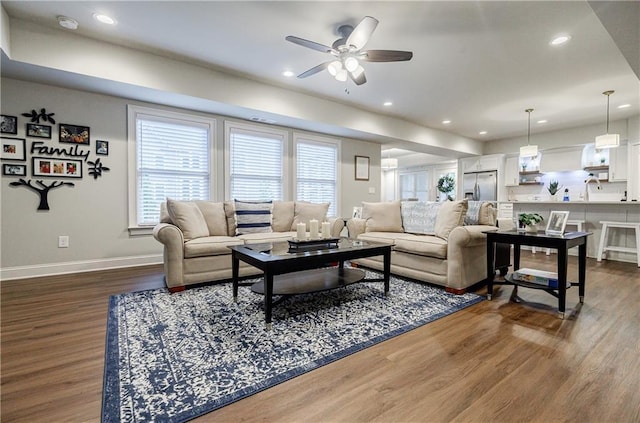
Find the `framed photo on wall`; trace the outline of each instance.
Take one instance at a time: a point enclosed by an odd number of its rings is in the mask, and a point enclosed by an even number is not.
[[[0,139],[2,146],[2,148],[0,152],[2,160],[26,161],[26,140],[23,138],[17,138],[1,137]]]
[[[32,173],[34,177],[40,176],[45,177],[68,178],[82,178],[82,161],[73,159],[45,157],[32,157]]]
[[[0,117],[0,133],[12,134],[17,135],[17,117],[15,116],[6,115],[2,114]]]
[[[551,211],[550,214],[545,232],[546,234],[557,235],[563,235],[564,231],[568,219],[569,213],[568,211]]]
[[[99,155],[108,155],[109,153],[109,143],[108,141],[100,140],[96,140],[96,154]]]
[[[359,156],[355,155],[355,180],[369,181],[369,170],[370,158],[366,156]]]
[[[34,137],[51,139],[51,126],[47,125],[43,125],[30,123],[26,123],[26,135],[30,137]]]
[[[6,176],[26,176],[26,165],[19,164],[5,163],[2,166],[2,174]]]
[[[59,128],[59,142],[64,143],[82,144],[89,145],[90,143],[90,127],[67,124],[60,123]]]

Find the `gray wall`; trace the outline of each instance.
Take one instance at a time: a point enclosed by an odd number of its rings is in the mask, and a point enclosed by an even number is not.
[[[50,211],[36,211],[39,201],[38,194],[23,187],[10,187],[9,183],[19,178],[2,176],[0,180],[1,224],[0,268],[2,279],[161,262],[161,246],[150,236],[130,236],[128,231],[127,178],[127,104],[136,104],[170,110],[177,109],[81,91],[3,78],[1,88],[1,113],[18,117],[18,138],[25,138],[25,125],[29,120],[22,113],[43,108],[55,114],[56,122],[89,126],[91,131],[91,145],[82,148],[91,152],[89,161],[99,157],[110,170],[96,180],[88,174],[87,163],[83,163],[83,179],[64,179],[76,183],[74,187],[62,187],[51,190],[49,194]],[[379,201],[380,175],[380,147],[378,143],[342,138],[341,192],[340,209],[342,216],[350,216],[352,208],[364,201]],[[370,181],[354,181],[354,158],[355,154],[371,157]],[[27,138],[27,179],[32,179],[30,149],[33,141],[44,141],[45,145],[62,148],[72,145],[58,143],[58,124],[52,127],[52,140]],[[109,140],[109,156],[95,156],[95,139]],[[57,248],[58,235],[69,235],[70,248]],[[225,116],[212,116],[218,119],[217,138],[222,141]],[[224,193],[221,177],[219,178],[219,192]],[[369,187],[374,187],[375,194],[368,194]]]

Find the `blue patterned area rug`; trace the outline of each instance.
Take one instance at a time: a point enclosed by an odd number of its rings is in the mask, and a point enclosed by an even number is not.
[[[483,298],[474,294],[452,295],[439,288],[392,277],[390,295],[385,298],[382,283],[369,282],[350,285],[340,289],[290,297],[273,307],[273,331],[264,331],[263,296],[251,292],[249,287],[240,287],[238,304],[233,303],[231,283],[227,283],[191,289],[171,295],[164,289],[122,294],[110,298],[107,334],[102,415],[103,422],[180,422],[189,420],[329,363],[479,302]],[[367,278],[381,277],[368,271]]]

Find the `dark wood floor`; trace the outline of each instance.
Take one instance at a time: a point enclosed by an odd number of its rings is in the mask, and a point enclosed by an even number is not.
[[[556,299],[543,292],[520,288],[520,296],[528,301],[520,304],[509,301],[513,287],[498,287],[491,302],[486,301],[318,369],[199,418],[201,422],[263,421],[268,422],[506,422],[523,421],[546,422],[640,422],[640,270],[632,263],[588,261],[586,303],[577,309],[577,288],[569,289],[567,306],[572,309],[564,322],[555,316]],[[100,418],[107,305],[109,295],[163,286],[161,266],[1,282],[2,352],[1,375],[1,422],[97,422]],[[522,266],[554,270],[556,257],[523,253]],[[577,274],[575,256],[570,258],[569,276],[575,281]]]

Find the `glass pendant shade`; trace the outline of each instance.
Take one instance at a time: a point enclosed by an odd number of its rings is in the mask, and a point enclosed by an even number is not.
[[[381,167],[383,170],[387,170],[394,169],[398,168],[398,159],[396,158],[384,158],[382,159],[381,160]]]
[[[330,74],[335,77],[342,68],[342,64],[339,60],[335,60],[328,65],[327,69]]]
[[[538,146],[536,145],[526,145],[528,146],[524,146],[520,147],[520,157],[536,157],[538,154]]]
[[[347,69],[340,69],[335,76],[335,79],[341,82],[343,82],[347,81],[348,74],[346,70]]]

